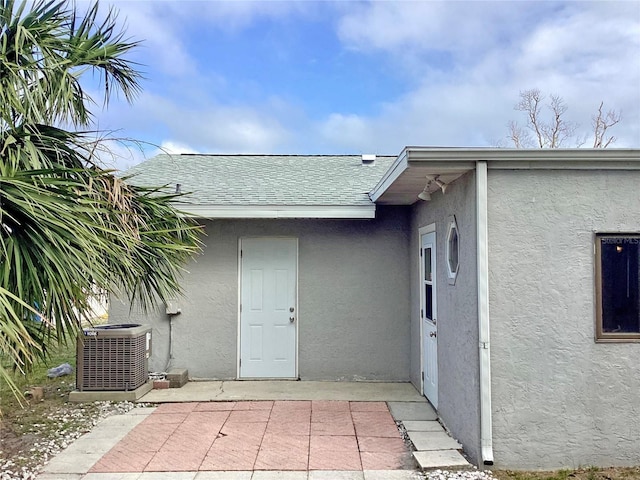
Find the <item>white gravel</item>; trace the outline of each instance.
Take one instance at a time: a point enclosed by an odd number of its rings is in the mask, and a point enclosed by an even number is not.
[[[89,404],[66,404],[52,413],[43,418],[43,423],[35,424],[25,434],[32,434],[37,438],[31,449],[16,458],[7,458],[0,449],[0,480],[34,480],[45,464],[55,455],[70,445],[73,441],[89,431],[103,419],[114,414],[123,414],[135,408],[148,406],[148,404],[135,404],[131,402],[96,402]]]
[[[495,477],[493,476],[491,471],[487,470],[463,470],[455,471],[437,470],[426,472],[425,473],[427,480],[494,480]]]

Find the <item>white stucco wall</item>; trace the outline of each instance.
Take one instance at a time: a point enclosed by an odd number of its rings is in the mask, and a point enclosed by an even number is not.
[[[495,465],[502,468],[543,469],[595,465],[640,465],[640,343],[594,343],[594,232],[640,232],[640,171],[534,171],[530,170],[510,171],[489,170],[489,251],[493,424]]]
[[[477,316],[476,222],[475,201],[475,172],[470,172],[447,187],[446,194],[436,193],[429,202],[418,201],[412,208],[411,229],[411,380],[420,389],[420,344],[419,237],[418,228],[436,223],[437,300],[438,382],[438,414],[454,437],[462,443],[466,454],[474,461],[478,461],[480,447],[478,325]],[[446,266],[446,237],[449,218],[455,215],[459,231],[460,252],[459,271],[455,285],[449,285]]]
[[[409,218],[407,209],[395,207],[379,207],[375,220],[219,220],[206,222],[205,252],[187,267],[189,273],[184,276],[186,297],[177,302],[183,313],[173,319],[173,366],[187,368],[192,378],[231,379],[236,378],[238,313],[238,238],[245,236],[290,236],[299,238],[298,303],[299,347],[299,373],[302,380],[346,380],[409,381],[409,288],[408,269]],[[166,367],[169,351],[169,321],[161,307],[154,315],[129,314],[128,306],[114,299],[110,311],[110,323],[135,322],[153,324],[153,353],[150,364],[151,370],[162,371]]]

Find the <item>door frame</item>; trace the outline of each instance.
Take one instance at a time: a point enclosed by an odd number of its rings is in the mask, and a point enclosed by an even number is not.
[[[418,270],[418,311],[420,338],[419,337],[420,347],[420,369],[421,373],[420,386],[420,394],[424,396],[424,385],[425,359],[424,336],[424,328],[422,316],[419,309],[423,308],[422,302],[423,262],[420,252],[422,249],[422,236],[433,233],[437,243],[436,226],[435,222],[418,228],[418,250],[417,254]],[[436,298],[435,305],[435,314],[437,320],[437,308],[438,304],[437,299],[437,244],[434,249],[436,254],[434,261],[436,268],[434,271],[434,284],[436,285],[434,298]],[[437,344],[437,336],[436,341]]]
[[[280,235],[245,235],[238,238],[237,259],[237,341],[236,380],[256,380],[256,378],[246,378],[241,377],[241,328],[242,315],[241,314],[242,290],[242,243],[243,239],[291,239],[295,240],[296,252],[295,250],[296,262],[295,303],[296,332],[295,333],[295,359],[294,357],[295,371],[294,376],[290,379],[299,379],[299,329],[300,316],[298,299],[299,300],[299,237]],[[284,380],[289,378],[273,378],[271,379]],[[262,378],[259,380],[270,380],[270,378]]]

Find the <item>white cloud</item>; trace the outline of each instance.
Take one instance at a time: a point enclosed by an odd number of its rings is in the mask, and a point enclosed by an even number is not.
[[[183,146],[189,145],[191,149],[206,153],[221,152],[256,153],[273,151],[286,142],[288,134],[277,117],[267,110],[263,111],[256,107],[224,105],[205,99],[198,105],[187,105],[168,99],[149,94],[143,100],[145,110],[150,117],[164,125],[170,137]]]
[[[195,60],[190,56],[183,43],[182,38],[185,32],[180,29],[188,28],[180,22],[176,21],[176,15],[171,12],[167,13],[166,9],[171,4],[162,2],[143,2],[121,1],[114,4],[120,13],[120,18],[126,19],[126,27],[127,33],[133,40],[142,41],[136,60],[142,64],[142,70],[147,65],[151,65],[169,75],[176,76],[192,75],[196,71]]]
[[[326,121],[319,125],[320,134],[323,139],[329,140],[331,145],[337,150],[341,148],[346,148],[350,150],[360,150],[365,151],[367,146],[371,145],[374,137],[374,126],[371,121],[355,114],[345,114],[334,113],[329,116]]]
[[[320,5],[308,2],[117,2],[130,22],[129,33],[148,39],[143,51],[150,56],[148,63],[160,63],[167,72],[173,72],[171,92],[163,93],[152,83],[133,108],[112,105],[102,122],[158,134],[152,141],[174,148],[203,152],[312,153],[397,153],[407,144],[422,145],[476,146],[495,145],[506,133],[507,122],[520,116],[513,108],[520,90],[536,87],[563,97],[568,105],[567,119],[581,123],[586,131],[600,101],[605,100],[605,107],[623,111],[623,122],[612,131],[619,139],[615,145],[640,147],[640,2],[351,2]],[[247,88],[210,70],[205,71],[184,47],[184,40],[195,19],[199,28],[233,29],[239,35],[260,18],[304,21],[323,8],[338,18],[334,28],[345,49],[376,58],[380,69],[392,69],[406,79],[405,91],[396,97],[379,98],[379,109],[367,114],[337,105],[323,120],[305,106],[306,99],[258,98],[253,90],[252,104],[220,98],[220,89],[230,85],[238,91]]]
[[[519,91],[536,87],[547,93],[561,95],[568,105],[567,119],[581,124],[583,133],[589,132],[591,119],[601,101],[605,101],[605,107],[623,111],[623,122],[613,129],[619,147],[640,146],[640,4],[636,2],[581,2],[557,4],[549,2],[526,3],[520,2],[371,2],[346,13],[338,25],[339,34],[348,47],[369,52],[383,51],[388,53],[395,68],[414,79],[415,85],[402,96],[391,100],[373,116],[357,118],[359,132],[374,132],[360,139],[347,120],[353,116],[348,112],[336,112],[327,118],[321,129],[322,133],[340,144],[347,138],[355,149],[372,138],[380,144],[401,146],[407,144],[450,145],[495,145],[506,133],[506,122],[519,118],[520,113],[513,110]],[[336,128],[336,120],[342,120],[343,128]]]
[[[169,140],[164,140],[161,144],[159,149],[153,154],[162,154],[160,153],[169,154],[190,154],[201,153],[193,148],[187,145],[182,143]]]
[[[523,21],[523,12],[540,10],[540,6],[532,3],[518,2],[460,2],[440,1],[418,2],[375,2],[363,3],[347,12],[338,22],[338,33],[347,46],[360,50],[378,49],[404,55],[432,51],[445,51],[467,56],[494,46],[508,36],[515,36],[521,31],[520,27]]]

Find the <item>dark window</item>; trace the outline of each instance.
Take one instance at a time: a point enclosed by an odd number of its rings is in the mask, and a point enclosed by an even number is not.
[[[627,235],[599,234],[596,238],[596,257],[597,313],[596,336],[598,340],[640,340],[640,235]]]
[[[425,299],[425,318],[429,320],[433,320],[433,282],[432,259],[432,248],[429,246],[424,249],[424,277]]]

